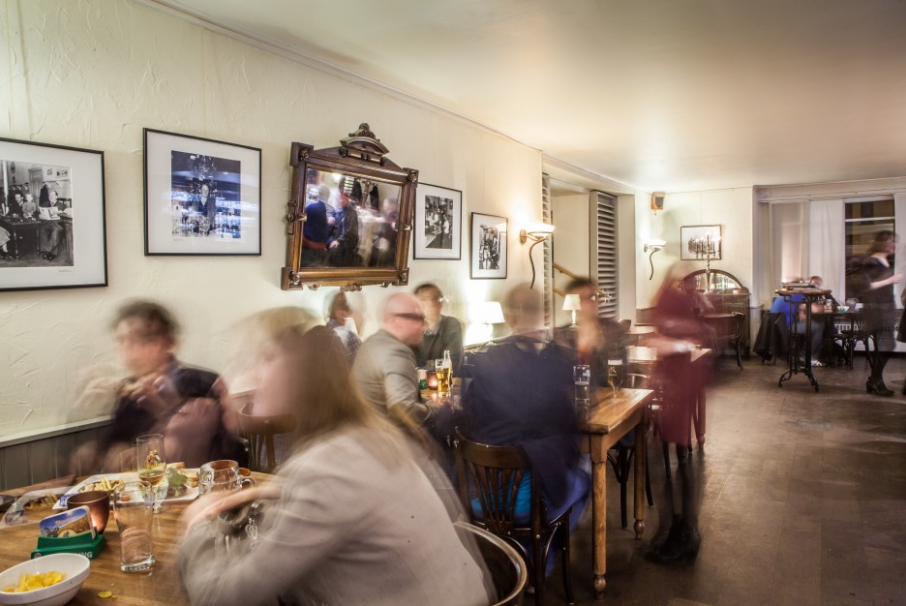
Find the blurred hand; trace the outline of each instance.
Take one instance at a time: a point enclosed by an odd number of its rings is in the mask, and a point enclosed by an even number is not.
[[[335,240],[336,241],[331,242],[329,246],[329,248],[335,248],[338,246],[339,242]]]
[[[183,534],[187,533],[199,523],[212,519],[224,512],[254,501],[262,499],[278,499],[281,494],[280,486],[276,484],[270,484],[262,487],[255,487],[234,493],[226,492],[215,492],[202,496],[190,505],[182,514],[180,521],[184,527]]]

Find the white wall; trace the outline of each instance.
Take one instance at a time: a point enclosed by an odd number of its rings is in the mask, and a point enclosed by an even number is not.
[[[577,275],[586,277],[590,275],[590,248],[588,222],[589,212],[589,193],[554,196],[551,198],[553,214],[553,222],[556,227],[554,234],[554,262]],[[564,300],[560,295],[554,295],[555,315],[555,326],[561,326],[571,322],[571,313],[562,311]],[[554,271],[554,286],[562,291],[572,279],[564,274]]]
[[[750,290],[754,285],[753,244],[753,195],[751,187],[722,190],[667,194],[664,203],[664,210],[656,212],[650,209],[650,200],[645,196],[636,196],[636,304],[638,308],[649,308],[670,267],[679,260],[681,251],[680,230],[681,226],[708,225],[722,225],[723,259],[711,262],[711,268],[725,270],[734,275]],[[653,255],[655,270],[653,279],[649,280],[650,270],[647,253],[643,253],[643,243],[650,238],[660,238],[667,242],[666,248]],[[705,269],[705,261],[690,261],[692,269]]]
[[[273,305],[299,305],[321,312],[323,299],[335,289],[289,293],[279,289],[279,271],[284,262],[285,240],[282,213],[290,193],[289,147],[293,140],[328,148],[367,121],[397,164],[420,169],[420,181],[463,190],[463,228],[468,229],[471,211],[509,216],[508,280],[469,281],[469,237],[463,237],[462,261],[412,261],[409,288],[425,280],[437,281],[451,299],[450,312],[464,318],[466,302],[500,298],[511,285],[531,279],[528,260],[518,242],[518,221],[540,220],[541,153],[471,124],[312,69],[235,40],[221,36],[129,0],[0,0],[3,36],[0,40],[0,101],[10,111],[0,111],[0,136],[105,151],[108,288],[0,293],[0,437],[57,425],[72,417],[68,408],[86,369],[96,372],[114,362],[107,327],[113,309],[127,297],[154,297],[173,307],[186,327],[181,353],[182,359],[219,370],[236,344],[229,328],[242,317]],[[261,257],[143,257],[142,127],[182,133],[262,147],[263,240]],[[358,299],[366,308],[368,334],[376,328],[375,309],[390,291],[368,286]]]

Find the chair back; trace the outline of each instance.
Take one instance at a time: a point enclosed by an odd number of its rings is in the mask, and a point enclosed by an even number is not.
[[[517,606],[523,603],[524,590],[528,579],[527,566],[518,552],[504,541],[485,530],[472,524],[457,520],[454,525],[461,541],[469,547],[474,543],[482,557],[489,573],[496,593],[495,600],[491,602],[491,606]]]
[[[517,494],[524,477],[530,466],[529,461],[521,447],[488,445],[469,440],[458,434],[455,441],[458,479],[460,497],[464,507],[475,522],[470,487],[477,492],[475,496],[480,504],[481,513],[477,521],[490,532],[498,535],[512,537],[517,529],[516,516]],[[532,478],[532,513],[541,512],[540,495],[533,473]]]

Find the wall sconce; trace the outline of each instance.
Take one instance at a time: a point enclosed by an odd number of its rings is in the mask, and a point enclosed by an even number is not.
[[[651,270],[649,280],[653,279],[654,270],[652,258],[653,254],[663,249],[666,245],[666,241],[662,239],[650,239],[643,245],[643,252],[648,253],[648,257]]]
[[[576,321],[576,313],[581,307],[581,302],[579,294],[566,294],[564,304],[562,309],[565,311],[570,311],[572,316],[572,321],[571,328],[575,328],[577,326]]]
[[[520,243],[524,245],[529,239],[533,242],[529,249],[529,256],[532,269],[532,279],[530,288],[533,288],[536,274],[532,253],[533,247],[551,237],[555,227],[552,225],[539,222],[532,222],[520,231]]]

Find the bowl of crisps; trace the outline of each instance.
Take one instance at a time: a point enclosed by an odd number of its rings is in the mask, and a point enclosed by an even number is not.
[[[78,554],[61,553],[46,556],[20,563],[0,573],[0,604],[7,606],[29,605],[34,606],[61,606],[73,599],[90,572],[90,559]]]

